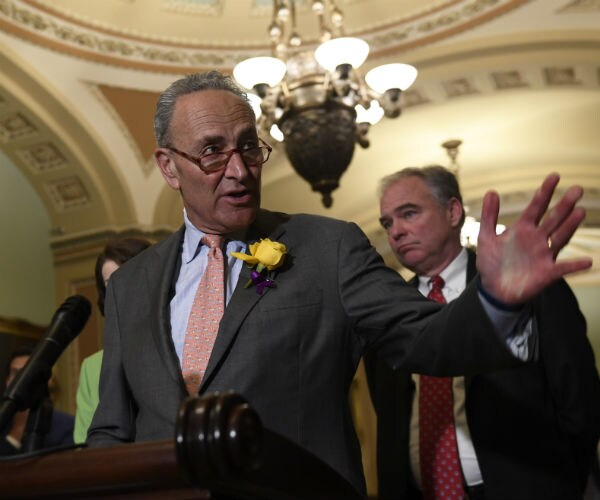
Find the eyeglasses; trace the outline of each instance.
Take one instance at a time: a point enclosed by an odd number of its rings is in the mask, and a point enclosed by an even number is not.
[[[213,173],[225,168],[234,153],[239,153],[245,164],[250,167],[260,166],[265,163],[268,159],[273,148],[261,139],[259,139],[261,145],[245,149],[236,149],[214,153],[210,153],[199,156],[193,156],[174,147],[167,145],[166,148],[195,164],[206,174]]]

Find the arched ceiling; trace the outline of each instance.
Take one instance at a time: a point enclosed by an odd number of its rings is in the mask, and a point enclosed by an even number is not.
[[[576,235],[570,254],[592,253],[600,266],[597,229],[600,222],[600,0],[336,0],[345,15],[345,33],[365,37],[372,49],[365,67],[400,60],[417,66],[420,75],[403,97],[404,110],[401,118],[384,120],[370,130],[370,149],[358,149],[329,210],[322,208],[318,195],[294,173],[279,146],[263,172],[263,206],[277,210],[325,214],[358,222],[384,254],[388,250],[377,224],[376,180],[404,166],[450,162],[440,144],[453,137],[463,141],[458,158],[464,197],[476,216],[481,195],[491,187],[501,192],[503,218],[513,218],[546,172],[559,171],[565,183],[582,183],[586,189],[587,227]],[[96,3],[77,0],[0,0],[0,148],[25,174],[42,200],[54,227],[53,243],[82,239],[111,230],[175,228],[181,219],[179,196],[167,189],[153,164],[152,113],[157,94],[181,74],[215,67],[229,73],[235,63],[248,56],[269,54],[267,31],[272,9],[270,0],[105,0]],[[315,44],[316,30],[309,0],[298,1],[299,29],[309,47]]]

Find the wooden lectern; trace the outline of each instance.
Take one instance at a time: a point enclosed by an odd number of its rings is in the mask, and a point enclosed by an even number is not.
[[[244,499],[279,500],[321,499],[357,500],[362,498],[350,484],[328,465],[296,444],[264,428],[257,414],[241,396],[233,393],[217,394],[196,398],[188,398],[181,405],[177,419],[175,440],[127,444],[113,447],[60,451],[0,461],[0,498],[46,499],[50,498],[77,499],[117,498],[122,499],[205,499],[240,500]]]

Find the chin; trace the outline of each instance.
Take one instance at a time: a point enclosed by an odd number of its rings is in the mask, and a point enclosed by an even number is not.
[[[246,228],[252,224],[256,218],[258,213],[258,206],[253,207],[239,207],[233,211],[225,220],[225,224],[231,231],[235,231]]]
[[[396,256],[399,262],[405,267],[412,270],[416,267],[418,267],[421,262],[421,259],[408,257],[407,255],[402,255],[396,254]]]

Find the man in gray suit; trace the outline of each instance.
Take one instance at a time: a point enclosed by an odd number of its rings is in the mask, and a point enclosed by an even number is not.
[[[530,337],[520,326],[529,300],[561,275],[590,267],[589,258],[558,264],[554,259],[584,218],[584,211],[574,206],[583,193],[579,187],[571,188],[541,223],[559,176],[548,177],[519,220],[500,238],[493,233],[498,213],[498,196],[490,192],[484,203],[478,262],[481,278],[446,308],[424,298],[385,265],[357,225],[321,217],[275,213],[260,209],[260,175],[271,148],[258,139],[254,114],[244,93],[228,78],[214,72],[189,76],[172,84],[159,98],[155,119],[157,165],[168,185],[181,193],[184,204],[184,226],[176,233],[126,263],[111,277],[106,296],[105,350],[100,383],[100,402],[88,435],[88,444],[95,446],[172,437],[177,408],[187,393],[181,370],[186,329],[196,290],[209,258],[209,249],[200,241],[205,234],[224,236],[225,308],[198,393],[233,390],[241,394],[258,413],[266,427],[298,443],[328,463],[360,491],[365,492],[360,453],[349,410],[348,391],[360,357],[368,348],[377,347],[391,364],[415,372],[442,375],[476,373],[519,363],[509,347],[523,360],[531,357]],[[271,270],[250,269],[231,252],[256,252],[256,243],[267,238],[286,247],[286,253]]]

